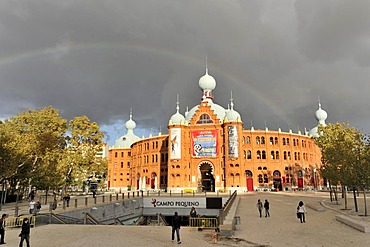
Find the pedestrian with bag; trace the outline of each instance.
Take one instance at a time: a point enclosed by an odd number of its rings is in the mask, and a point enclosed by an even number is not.
[[[31,226],[30,225],[29,220],[28,218],[24,218],[21,230],[21,234],[20,232],[19,236],[21,239],[19,245],[19,247],[23,247],[23,241],[26,240],[27,247],[30,247],[30,230]]]
[[[303,201],[300,201],[297,207],[297,217],[298,215],[301,223],[305,223],[306,222],[305,219],[305,214],[307,214],[307,212],[304,204]]]

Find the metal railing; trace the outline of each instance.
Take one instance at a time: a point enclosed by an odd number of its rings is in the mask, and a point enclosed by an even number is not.
[[[36,218],[35,216],[27,215],[23,215],[25,216],[14,217],[10,217],[6,218],[5,222],[5,226],[10,228],[13,227],[21,227],[25,218],[28,218],[31,226],[35,226],[36,224]]]
[[[217,218],[198,218],[194,217],[189,219],[189,226],[191,227],[204,228],[208,228],[217,229],[219,226]]]

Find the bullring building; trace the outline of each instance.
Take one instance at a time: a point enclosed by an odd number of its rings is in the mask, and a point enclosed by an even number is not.
[[[179,103],[177,102],[176,113],[172,115],[168,122],[168,134],[151,135],[147,138],[140,138],[133,133],[136,125],[132,118],[132,111],[129,119],[125,125],[127,133],[116,140],[113,146],[109,147],[108,166],[108,187],[112,190],[154,190],[179,191],[183,190],[192,191],[216,191],[234,189],[243,191],[264,190],[280,190],[314,188],[320,186],[323,180],[318,172],[321,166],[321,154],[312,137],[317,135],[317,126],[305,133],[283,132],[280,128],[276,130],[262,129],[243,129],[243,123],[240,115],[234,108],[233,99],[227,109],[214,102],[212,92],[216,86],[216,81],[209,73],[206,67],[206,73],[199,80],[199,86],[203,93],[200,103],[181,115],[179,109]],[[316,113],[318,124],[324,125],[328,114],[320,106]]]

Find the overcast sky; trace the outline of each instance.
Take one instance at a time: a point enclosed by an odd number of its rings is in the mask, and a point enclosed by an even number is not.
[[[206,56],[208,60],[209,73],[217,80],[214,102],[226,108],[232,91],[235,109],[241,114],[245,129],[252,125],[256,128],[276,130],[280,127],[284,131],[310,129],[318,124],[314,114],[318,107],[318,96],[323,107],[328,113],[327,123],[346,122],[366,133],[370,132],[369,120],[370,112],[369,94],[370,90],[370,1],[326,0],[282,1],[244,0],[237,1],[201,0],[65,0],[61,1],[21,0],[1,0],[0,5],[0,119],[8,118],[28,109],[39,109],[50,105],[60,110],[62,116],[69,119],[79,115],[86,115],[101,126],[107,135],[106,141],[111,145],[115,139],[127,132],[123,124],[128,120],[131,106],[133,111],[133,118],[137,124],[136,134],[140,136],[167,132],[168,119],[176,112],[176,95],[179,94],[181,113],[200,103],[202,93],[197,82],[205,72]]]

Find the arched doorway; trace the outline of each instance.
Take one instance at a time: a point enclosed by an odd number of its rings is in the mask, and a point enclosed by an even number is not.
[[[157,177],[156,173],[153,172],[151,175],[150,186],[151,189],[158,189],[156,188],[157,186]]]
[[[300,169],[297,173],[298,179],[298,187],[299,189],[303,189],[303,174],[301,170]]]
[[[214,167],[212,163],[208,162],[203,162],[198,165],[199,171],[198,169],[199,178],[198,187],[201,187],[197,189],[201,191],[205,191],[214,192],[215,190],[215,181],[213,173],[214,171]]]
[[[139,190],[141,185],[140,173],[137,174],[136,189]]]
[[[282,191],[282,186],[281,175],[280,171],[276,170],[273,173],[273,185],[276,190]]]
[[[248,191],[252,191],[254,190],[253,183],[253,173],[249,170],[244,171],[246,172],[246,179],[247,189]]]

